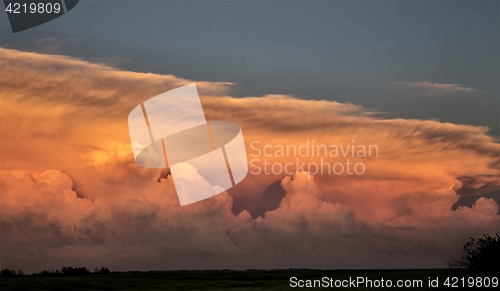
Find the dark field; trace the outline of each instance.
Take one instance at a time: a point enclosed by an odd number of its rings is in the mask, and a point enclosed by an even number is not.
[[[404,290],[437,290],[450,289],[455,290],[461,288],[446,288],[443,284],[447,277],[461,277],[466,274],[457,270],[445,269],[414,270],[306,270],[278,270],[216,271],[162,271],[140,272],[117,272],[107,275],[95,275],[59,277],[28,276],[4,278],[0,278],[0,290],[59,290],[63,291],[72,290],[225,290],[281,290],[300,289],[290,287],[290,277],[296,277],[301,280],[320,279],[325,276],[338,280],[360,277],[366,277],[371,280],[392,280],[393,284],[398,280],[422,280],[424,286],[419,288],[368,288],[364,287],[354,288],[338,288],[345,290],[373,290],[377,289]],[[433,279],[439,278],[439,288],[428,288],[429,277]],[[306,288],[310,290],[321,289],[326,290],[330,288]],[[492,290],[497,288],[488,288]]]

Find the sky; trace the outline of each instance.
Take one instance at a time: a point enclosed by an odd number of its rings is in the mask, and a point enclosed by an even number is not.
[[[69,13],[43,25],[13,35],[5,14],[1,13],[0,66],[1,73],[0,180],[1,189],[0,244],[0,267],[32,272],[64,266],[108,267],[113,270],[264,268],[445,268],[447,259],[456,255],[468,238],[500,230],[499,63],[499,2],[487,1],[82,1]],[[127,129],[127,114],[140,103],[164,91],[195,82],[208,120],[229,120],[241,125],[249,160],[262,169],[264,161],[282,164],[297,161],[295,156],[252,157],[266,145],[302,145],[308,141],[328,145],[377,145],[379,152],[375,157],[351,157],[351,161],[365,164],[364,175],[288,173],[248,175],[241,183],[224,193],[188,206],[180,206],[171,177],[162,170],[140,168],[134,162]],[[301,157],[301,162],[321,163],[321,157]],[[346,157],[323,158],[344,163]]]

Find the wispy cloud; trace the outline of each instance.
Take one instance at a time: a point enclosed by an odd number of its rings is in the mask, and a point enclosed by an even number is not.
[[[80,39],[76,38],[61,38],[49,37],[45,37],[35,41],[35,43],[38,49],[43,52],[52,54],[64,52],[63,51],[74,46],[79,42],[80,42]]]
[[[432,97],[445,95],[460,94],[467,93],[480,92],[481,90],[476,89],[463,86],[456,84],[448,84],[428,82],[417,82],[402,81],[398,82],[392,82],[392,86],[397,89],[404,89],[417,90],[423,96],[428,97]]]

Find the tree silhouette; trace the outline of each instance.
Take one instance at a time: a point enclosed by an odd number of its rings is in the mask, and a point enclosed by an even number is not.
[[[15,270],[5,269],[4,269],[0,271],[0,276],[5,277],[9,277],[16,276],[16,274]]]
[[[472,272],[491,273],[500,270],[500,236],[497,232],[493,237],[487,234],[482,238],[477,239],[473,238],[463,246],[461,254],[457,259],[453,259],[449,262],[449,266],[452,267],[464,268]]]
[[[99,274],[103,275],[107,274],[111,274],[111,272],[106,266],[106,268],[104,267],[99,268],[101,269],[95,268],[93,274]]]
[[[61,270],[62,275],[65,276],[75,276],[88,275],[92,273],[86,268],[84,267],[75,268],[69,267],[63,267]]]
[[[31,274],[31,276],[55,277],[60,276],[72,276],[93,275],[91,274],[98,275],[107,275],[113,273],[106,267],[96,268],[92,274],[86,267],[79,267],[75,268],[71,267],[62,267],[61,271],[57,270],[43,270],[43,271]],[[16,274],[15,270],[8,269],[4,269],[0,271],[0,277],[26,276],[26,274],[20,269]]]

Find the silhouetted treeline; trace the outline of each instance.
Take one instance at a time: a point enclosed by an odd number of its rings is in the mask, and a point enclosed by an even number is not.
[[[87,268],[83,267],[74,268],[72,267],[64,267],[60,270],[44,270],[40,272],[32,273],[31,276],[45,276],[49,277],[54,276],[73,276],[96,275],[102,275],[109,274],[112,272],[108,268],[102,267],[99,269],[95,268],[93,272],[89,271]],[[0,277],[27,276],[22,270],[17,271],[8,269],[4,269],[0,271]]]
[[[448,266],[453,267],[464,268],[470,271],[478,273],[489,273],[498,272],[500,269],[500,234],[496,233],[495,236],[485,235],[481,238],[478,239],[472,238],[463,246],[462,251],[459,257],[450,261]]]

